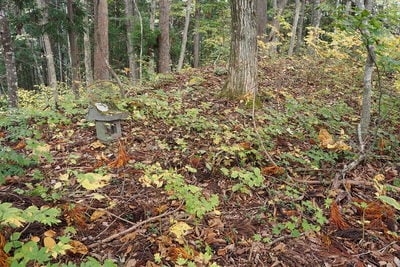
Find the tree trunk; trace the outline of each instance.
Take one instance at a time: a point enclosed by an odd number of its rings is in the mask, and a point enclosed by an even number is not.
[[[80,68],[79,50],[77,37],[75,29],[75,17],[74,19],[75,13],[73,0],[68,0],[67,2],[68,20],[69,18],[70,27],[68,32],[70,48],[71,67],[72,89],[76,99],[79,99],[79,97],[80,75],[79,66]]]
[[[183,64],[185,56],[187,40],[189,27],[191,10],[192,6],[192,0],[187,0],[186,12],[185,17],[185,23],[183,32],[181,48],[180,55],[177,67],[177,71],[180,72],[183,66]]]
[[[92,58],[92,54],[90,36],[90,30],[91,28],[89,22],[89,16],[93,13],[93,9],[92,9],[90,4],[90,0],[82,0],[85,5],[87,14],[85,15],[84,19],[84,23],[86,26],[83,36],[84,58],[85,74],[85,78],[86,86],[90,86],[93,82]]]
[[[155,30],[155,26],[156,10],[157,12],[156,7],[157,5],[156,0],[151,0],[150,5],[150,20],[149,25],[150,23],[150,29],[153,34]],[[155,74],[155,55],[153,47],[149,49],[149,59],[148,72],[150,76]]]
[[[44,51],[47,64],[47,77],[49,86],[52,88],[53,92],[53,99],[55,107],[57,108],[58,104],[58,99],[57,82],[55,65],[54,60],[54,56],[49,36],[45,31],[42,36],[43,38]],[[36,0],[38,7],[42,10],[43,14],[42,21],[41,19],[41,24],[44,25],[48,22],[48,14],[46,10],[45,9],[45,5],[44,0]],[[61,72],[60,75],[62,75]]]
[[[362,106],[360,124],[361,136],[362,142],[364,142],[369,131],[370,124],[371,118],[371,106],[372,88],[373,90],[372,81],[372,77],[374,68],[375,58],[375,48],[371,40],[369,31],[366,27],[360,30],[364,36],[364,41],[366,39],[367,57],[365,65],[363,82],[364,86],[363,94],[362,99]],[[360,10],[366,10],[370,12],[372,11],[373,4],[373,0],[359,0],[355,2]],[[365,20],[362,23],[366,25],[369,21]]]
[[[108,7],[107,0],[94,0],[94,22],[95,20],[94,29],[94,80],[109,80],[110,76],[109,71],[109,62],[108,64],[109,56],[108,29]]]
[[[299,17],[300,12],[301,4],[300,0],[295,0],[295,14],[293,19],[293,23],[291,33],[290,45],[289,48],[288,55],[291,56],[293,55],[293,52],[296,40],[296,36],[297,28]],[[299,30],[301,30],[300,28]]]
[[[287,3],[287,0],[281,0],[277,2],[277,0],[273,0],[274,17],[271,31],[268,37],[268,41],[271,43],[270,50],[271,54],[277,54],[278,52],[278,48],[277,50],[279,40],[280,24],[280,18],[285,7]]]
[[[159,25],[160,29],[159,46],[159,73],[167,73],[171,72],[170,43],[169,34],[170,12],[170,0],[160,0],[160,12]]]
[[[298,53],[299,53],[300,50],[303,43],[303,29],[305,14],[305,7],[306,3],[305,0],[300,0],[301,6],[299,18],[299,21],[296,42],[295,52]]]
[[[231,41],[228,79],[224,87],[224,88],[228,96],[239,96],[245,94],[255,95],[257,91],[257,37],[255,11],[255,1],[241,0],[231,0]]]
[[[136,64],[135,55],[133,47],[133,22],[134,12],[131,0],[125,0],[125,10],[126,20],[127,42],[127,51],[128,55],[129,71],[129,77],[132,84],[135,84],[137,79],[136,74],[136,68],[137,68]]]
[[[8,102],[10,108],[18,108],[18,97],[17,93],[18,87],[18,81],[16,67],[15,56],[13,44],[10,31],[9,24],[6,13],[1,6],[0,9],[0,39],[3,50],[3,54],[6,70],[7,81],[8,93]]]
[[[315,28],[319,28],[320,27],[320,23],[322,15],[322,13],[320,9],[321,0],[314,0],[313,3],[312,15],[311,22],[311,26]]]
[[[193,46],[193,66],[194,68],[198,68],[200,65],[200,34],[199,30],[200,26],[200,18],[201,12],[200,3],[198,0],[195,4],[195,23],[194,27]]]
[[[267,0],[256,0],[256,17],[257,23],[256,21],[257,27],[257,35],[260,40],[265,41],[266,41],[266,35],[267,15]]]

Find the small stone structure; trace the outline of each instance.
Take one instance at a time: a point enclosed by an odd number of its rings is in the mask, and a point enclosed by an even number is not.
[[[110,142],[117,139],[122,136],[121,125],[121,120],[128,118],[128,113],[119,110],[114,108],[110,108],[109,105],[102,103],[95,103],[94,106],[89,107],[89,111],[87,117],[88,121],[89,120],[95,121],[96,131],[96,135],[99,140],[103,142]]]

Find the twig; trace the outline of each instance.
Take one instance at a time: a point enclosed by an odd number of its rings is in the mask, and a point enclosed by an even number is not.
[[[87,247],[91,248],[96,246],[100,243],[101,244],[107,243],[119,237],[129,233],[133,231],[139,227],[143,225],[161,218],[172,214],[179,210],[182,207],[183,203],[179,206],[179,207],[169,212],[164,213],[147,219],[143,221],[141,221],[137,223],[131,227],[123,231],[112,235],[104,239],[97,243],[92,244]]]
[[[352,255],[358,257],[364,255],[371,254],[373,252],[377,252],[381,253],[386,249],[391,246],[397,243],[397,241],[392,241],[392,242],[386,245],[380,249],[376,250],[372,250],[358,254]]]

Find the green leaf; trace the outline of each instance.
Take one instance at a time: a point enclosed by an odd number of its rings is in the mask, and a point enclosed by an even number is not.
[[[393,207],[398,210],[400,210],[400,203],[394,199],[390,197],[386,196],[378,196],[377,198],[383,202],[387,204],[392,206]]]

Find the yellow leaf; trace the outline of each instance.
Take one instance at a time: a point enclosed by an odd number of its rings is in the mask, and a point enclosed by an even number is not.
[[[40,237],[36,236],[32,236],[31,238],[31,242],[32,241],[36,243],[38,243],[40,241]]]
[[[59,177],[59,180],[62,181],[68,181],[69,177],[69,174],[67,173],[63,174],[62,173]]]
[[[101,210],[95,210],[92,214],[90,218],[90,219],[92,222],[95,221],[100,218],[107,213],[105,212],[107,211]]]
[[[334,143],[333,137],[332,137],[326,129],[322,128],[321,128],[318,135],[318,139],[320,142],[321,147],[326,148],[329,146],[327,145],[333,145]]]
[[[176,222],[175,224],[170,227],[170,232],[174,234],[176,237],[177,242],[182,244],[183,243],[184,243],[183,237],[188,233],[188,231],[192,229],[193,228],[184,222]]]
[[[88,253],[88,249],[84,244],[79,241],[75,240],[73,240],[69,242],[69,246],[70,244],[71,248],[69,248],[69,251],[74,254],[79,254],[86,255]]]
[[[87,174],[82,174],[78,175],[77,179],[81,186],[88,190],[95,190],[103,187],[106,186],[111,178],[112,177],[108,174],[104,175],[96,173],[85,173]]]
[[[56,245],[56,243],[54,239],[52,237],[46,236],[43,241],[44,242],[44,246],[49,250],[51,251]]]
[[[52,230],[47,230],[49,231],[44,232],[44,236],[47,237],[52,237],[56,236],[56,232]]]
[[[382,174],[379,174],[375,175],[373,179],[378,182],[381,182],[385,180],[385,176]]]
[[[98,140],[94,142],[89,145],[89,147],[93,148],[94,149],[107,147],[105,145]]]

